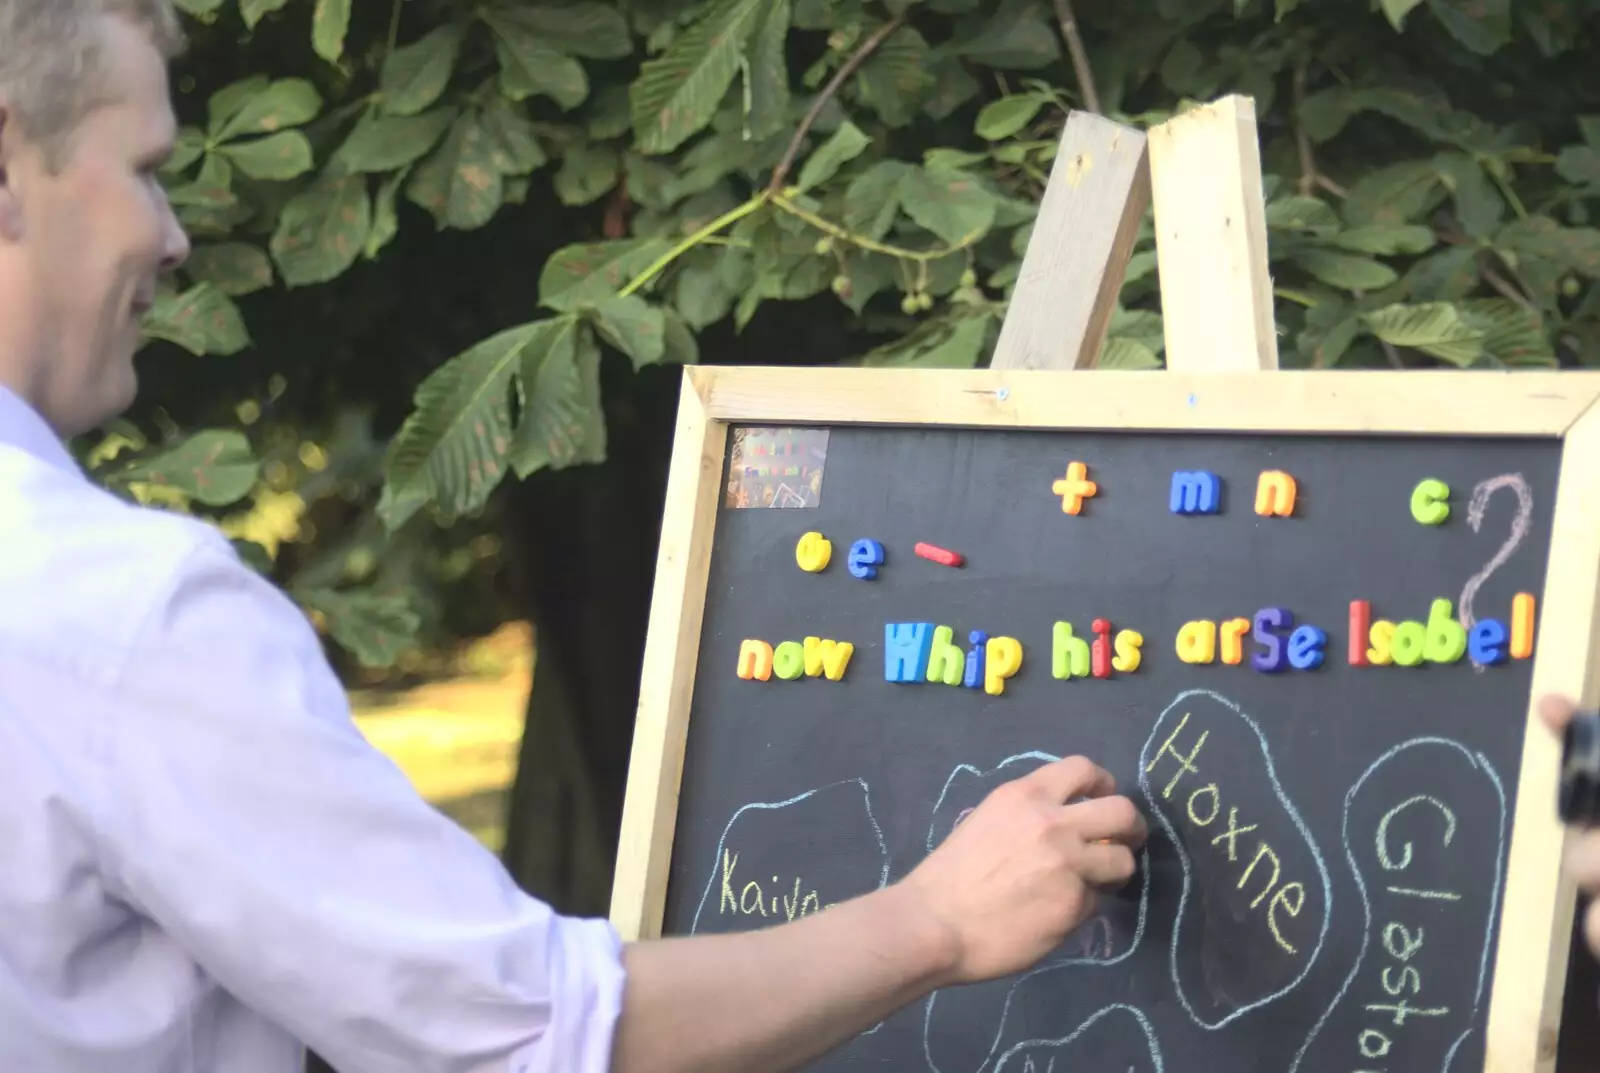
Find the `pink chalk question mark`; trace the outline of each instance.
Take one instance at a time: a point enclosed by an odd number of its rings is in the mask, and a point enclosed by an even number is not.
[[[1468,508],[1467,521],[1475,533],[1480,530],[1487,504],[1493,493],[1503,488],[1509,488],[1515,492],[1519,503],[1509,534],[1493,558],[1476,574],[1468,580],[1461,593],[1458,609],[1458,620],[1464,629],[1471,630],[1475,622],[1472,605],[1476,595],[1484,581],[1509,559],[1528,532],[1532,509],[1532,495],[1522,474],[1505,474],[1484,480],[1476,486]],[[1475,672],[1483,672],[1484,665],[1473,660]]]

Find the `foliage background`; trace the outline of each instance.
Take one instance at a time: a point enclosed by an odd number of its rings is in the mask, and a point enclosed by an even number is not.
[[[981,366],[992,348],[1067,110],[1084,107],[1139,128],[1227,92],[1253,95],[1259,116],[1282,363],[1290,367],[1499,367],[1594,363],[1600,320],[1600,235],[1589,219],[1600,191],[1600,81],[1592,77],[1595,0],[1126,0],[1074,10],[1067,0],[182,0],[193,45],[174,72],[183,136],[165,181],[197,248],[150,318],[140,407],[77,448],[107,484],[142,499],[213,518],[309,611],[350,681],[397,682],[426,673],[454,643],[521,616],[537,625],[539,656],[506,857],[520,881],[569,911],[604,912],[680,365],[695,362]],[[1146,221],[1101,361],[1109,367],[1159,368],[1163,340],[1151,232]]]

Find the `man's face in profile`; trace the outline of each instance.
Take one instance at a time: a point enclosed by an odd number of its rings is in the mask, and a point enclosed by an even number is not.
[[[30,398],[62,436],[76,435],[121,412],[132,403],[138,386],[132,358],[140,343],[140,319],[154,301],[158,276],[186,258],[189,243],[169,206],[157,172],[171,151],[176,126],[170,100],[166,63],[144,30],[125,18],[107,15],[95,20],[94,31],[101,35],[100,63],[87,76],[94,80],[98,103],[50,151],[8,115],[0,129],[0,155],[5,167],[4,189],[0,193],[0,248],[10,315],[28,321]]]

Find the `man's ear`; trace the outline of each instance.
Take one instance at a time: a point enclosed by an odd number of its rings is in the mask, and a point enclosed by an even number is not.
[[[8,109],[0,104],[0,243],[18,242],[22,237],[22,214],[14,183],[14,167],[21,133]]]

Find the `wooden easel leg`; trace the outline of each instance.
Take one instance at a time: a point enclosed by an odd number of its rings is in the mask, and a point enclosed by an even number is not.
[[[1128,261],[1150,196],[1145,134],[1086,112],[1072,112],[1068,118],[990,367],[996,369],[1080,369],[1094,367],[1121,289]]]
[[[1149,155],[1167,369],[1181,372],[1231,372],[1275,370],[1279,365],[1254,101],[1235,94],[1177,117],[1149,131]]]

